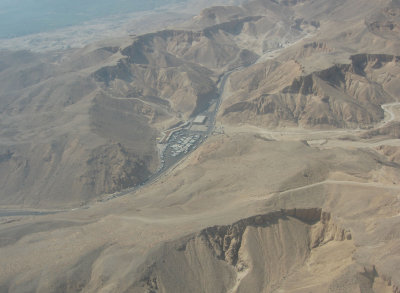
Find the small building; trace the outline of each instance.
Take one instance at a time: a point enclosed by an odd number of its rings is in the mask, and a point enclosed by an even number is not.
[[[200,115],[198,116],[193,120],[193,124],[201,125],[205,124],[206,120],[207,120],[207,116]]]

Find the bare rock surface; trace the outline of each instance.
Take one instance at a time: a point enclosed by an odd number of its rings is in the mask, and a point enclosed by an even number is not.
[[[192,19],[174,27],[117,40],[106,40],[78,49],[43,53],[1,51],[0,59],[0,292],[144,292],[148,293],[213,292],[330,292],[395,293],[400,291],[400,52],[398,0],[341,0],[256,0],[224,2],[226,6],[209,7]],[[162,146],[156,143],[164,130],[183,124],[206,110],[216,113],[215,127],[204,135],[204,142],[153,180],[143,183],[160,168]]]

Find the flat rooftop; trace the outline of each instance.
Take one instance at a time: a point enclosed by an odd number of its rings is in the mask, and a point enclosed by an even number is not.
[[[207,118],[207,116],[200,115],[198,116],[193,120],[193,124],[204,124]]]

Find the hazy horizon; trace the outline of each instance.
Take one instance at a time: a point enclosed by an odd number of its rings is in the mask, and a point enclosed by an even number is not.
[[[100,0],[96,1],[92,0],[81,1],[75,0],[59,0],[55,1],[47,0],[5,0],[0,2],[0,38],[5,39],[19,37],[42,32],[47,32],[71,26],[83,24],[85,22],[117,15],[145,11],[149,11],[160,8],[169,4],[185,2],[187,0],[117,0],[113,1],[105,0]]]

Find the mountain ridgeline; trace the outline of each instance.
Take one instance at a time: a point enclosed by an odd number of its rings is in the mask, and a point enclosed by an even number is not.
[[[187,10],[166,12],[163,29],[108,39],[81,48],[35,53],[28,51],[0,51],[0,292],[89,292],[180,293],[190,292],[257,293],[261,292],[400,293],[400,75],[399,0],[227,0],[189,19]],[[187,17],[173,26],[166,21],[183,14]],[[201,0],[196,6],[215,5],[215,1]],[[155,5],[161,1],[149,1],[146,5]],[[91,0],[81,6],[84,12]]]

